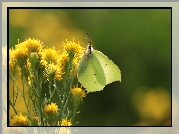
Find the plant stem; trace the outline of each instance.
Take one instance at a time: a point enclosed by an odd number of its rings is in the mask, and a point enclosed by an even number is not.
[[[18,114],[18,113],[15,108],[10,99],[9,97],[9,105],[12,106],[13,109],[16,115]]]
[[[74,108],[73,114],[72,121],[73,124],[74,120],[76,113],[76,109],[78,109],[74,107]]]
[[[38,89],[38,97],[39,95],[38,101],[39,99],[38,103],[40,114],[42,126],[44,126],[43,115],[43,111],[42,113],[43,107],[43,102],[41,94],[42,93],[42,89],[40,85],[37,71],[35,71],[35,74],[37,86],[36,88]]]
[[[65,112],[68,101],[69,97],[70,97],[70,93],[69,93],[66,100],[64,106],[63,104],[62,115],[62,120],[64,117],[64,112]]]
[[[25,90],[24,86],[24,82],[23,73],[21,74],[22,84],[23,88],[22,86],[23,93],[22,97],[23,97],[26,107],[27,111],[28,111],[28,115],[30,118],[31,120],[31,114],[29,110],[28,105],[26,101],[25,93],[24,90]]]

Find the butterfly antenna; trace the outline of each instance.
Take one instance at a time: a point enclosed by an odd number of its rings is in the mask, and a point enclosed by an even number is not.
[[[88,44],[91,48],[92,46],[91,38],[92,40],[92,38],[90,34],[88,33],[87,32],[88,38],[90,39],[90,43],[89,41]]]

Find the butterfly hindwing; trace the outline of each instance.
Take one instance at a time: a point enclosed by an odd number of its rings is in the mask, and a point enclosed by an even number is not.
[[[84,86],[82,87],[85,87],[88,92],[100,91],[101,90],[105,87],[106,82],[105,75],[104,71],[97,57],[92,53],[88,55],[85,55],[85,53],[80,61],[78,69],[78,78],[79,82]]]

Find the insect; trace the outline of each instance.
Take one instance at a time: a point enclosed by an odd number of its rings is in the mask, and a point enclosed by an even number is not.
[[[84,88],[86,88],[87,92],[89,92],[102,91],[106,84],[107,85],[115,81],[121,81],[121,72],[117,65],[105,55],[101,52],[93,49],[92,44],[91,42],[88,42],[89,45],[87,46],[86,50],[83,55],[79,63],[78,69],[78,73],[77,78],[78,76],[78,81],[81,83]],[[87,33],[88,34],[90,39],[91,39],[91,36]]]

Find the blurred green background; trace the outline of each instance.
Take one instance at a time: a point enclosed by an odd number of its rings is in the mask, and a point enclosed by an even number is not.
[[[75,42],[80,41],[83,47],[87,47],[87,41],[83,41],[85,37],[88,37],[86,33],[90,33],[92,37],[92,42],[94,49],[101,51],[118,65],[122,73],[122,82],[115,82],[108,85],[100,92],[89,93],[85,99],[84,97],[84,103],[77,109],[81,112],[74,118],[78,122],[78,126],[171,126],[171,9],[10,9],[9,16],[9,46],[14,47],[18,42],[18,38],[21,42],[29,37],[41,40],[43,44],[50,47],[54,46],[62,51],[62,43],[75,37]]]

